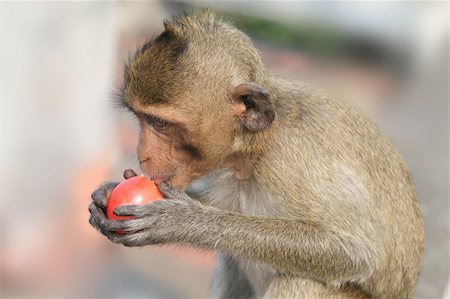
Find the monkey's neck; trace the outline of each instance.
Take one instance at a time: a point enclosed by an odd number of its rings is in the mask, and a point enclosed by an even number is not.
[[[252,176],[253,172],[251,160],[248,156],[241,153],[237,153],[230,155],[225,161],[223,166],[233,171],[234,177],[239,181],[243,181],[247,180]]]

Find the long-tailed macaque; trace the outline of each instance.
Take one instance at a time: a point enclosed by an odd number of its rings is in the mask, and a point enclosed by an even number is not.
[[[113,242],[129,246],[143,246],[153,244],[184,244],[218,252],[218,264],[211,294],[217,298],[410,298],[419,275],[423,252],[423,225],[414,186],[404,161],[391,144],[368,118],[351,104],[323,94],[305,84],[281,78],[266,69],[259,54],[248,37],[231,25],[206,12],[177,18],[165,23],[165,31],[144,45],[125,66],[121,103],[138,117],[140,124],[140,135],[137,153],[143,174],[156,181],[167,199],[143,206],[121,206],[114,211],[118,215],[132,215],[134,220],[108,220],[105,215],[105,204],[114,184],[105,184],[93,193],[90,223]],[[133,171],[127,170],[125,177],[135,176]]]

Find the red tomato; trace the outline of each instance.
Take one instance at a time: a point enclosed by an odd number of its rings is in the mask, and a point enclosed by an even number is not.
[[[154,201],[163,199],[163,196],[154,182],[141,175],[142,176],[136,176],[123,181],[115,187],[108,200],[107,207],[107,216],[109,219],[120,220],[134,218],[130,216],[117,216],[113,214],[113,211],[116,207],[124,205],[141,205],[154,202]]]

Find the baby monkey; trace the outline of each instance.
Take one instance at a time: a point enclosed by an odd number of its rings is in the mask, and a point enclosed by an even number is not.
[[[248,37],[233,26],[217,18],[210,11],[165,21],[165,31],[148,42],[136,53],[125,67],[121,101],[140,121],[140,133],[137,153],[142,172],[157,183],[166,198],[148,205],[119,207],[114,211],[118,215],[136,217],[128,220],[110,220],[104,215],[107,199],[115,184],[105,184],[92,194],[90,223],[113,242],[129,246],[143,246],[153,244],[184,244],[218,252],[218,261],[213,283],[212,296],[218,298],[411,298],[419,275],[423,252],[423,226],[415,188],[404,161],[391,144],[367,117],[351,104],[320,93],[308,85],[279,77],[266,69],[259,54]],[[127,170],[124,177],[136,175],[133,171]]]

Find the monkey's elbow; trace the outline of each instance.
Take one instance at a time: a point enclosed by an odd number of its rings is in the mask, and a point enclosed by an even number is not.
[[[348,268],[341,272],[341,274],[334,277],[329,277],[325,283],[325,284],[331,288],[340,288],[345,285],[348,284],[362,285],[372,276],[375,271],[375,267],[365,262],[362,262],[358,264],[351,265],[351,269]]]
[[[346,248],[345,253],[344,262],[342,266],[342,269],[338,270],[335,277],[330,277],[326,284],[334,288],[338,288],[349,283],[358,285],[362,285],[367,280],[373,276],[374,272],[376,272],[379,264],[380,257],[380,253],[375,245],[365,243],[367,244],[356,246],[350,246],[354,248]]]

